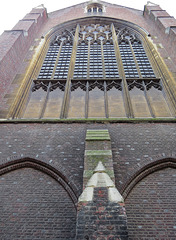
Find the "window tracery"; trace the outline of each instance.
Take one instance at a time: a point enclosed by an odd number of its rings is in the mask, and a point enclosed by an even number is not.
[[[44,60],[41,70],[39,74],[38,79],[52,79],[50,78],[58,79],[56,78],[62,79],[66,79],[67,77],[68,70],[72,51],[73,40],[74,36],[74,30],[70,31],[66,30],[64,32],[59,35],[56,35],[52,42],[50,44],[49,49]]]
[[[79,26],[78,34],[75,29],[67,30],[55,36],[51,42],[39,74],[37,79],[33,81],[29,102],[23,116],[27,119],[32,111],[33,103],[38,100],[37,91],[40,96],[40,104],[38,104],[38,110],[41,114],[35,115],[39,118],[90,118],[98,117],[102,118],[135,117],[173,117],[163,91],[162,79],[157,78],[154,73],[153,69],[145,51],[142,40],[130,29],[126,27],[103,24],[90,24]],[[74,44],[76,33],[79,36],[75,46]],[[163,109],[160,115],[159,111],[159,107],[162,103]],[[154,95],[158,94],[157,100]],[[42,90],[46,93],[41,93]],[[72,62],[73,67],[70,66]]]
[[[130,78],[132,77],[136,78],[136,77],[153,78],[155,77],[153,70],[142,45],[142,43],[132,32],[131,34],[129,30],[125,29],[124,29],[117,35],[118,37],[119,47],[121,52],[122,60],[124,65],[124,69],[126,74],[126,77]]]
[[[161,91],[162,91],[162,87],[159,81],[160,80],[152,80],[148,82],[146,81],[145,80],[146,89],[148,90],[152,89],[150,88],[153,87]]]
[[[119,91],[123,91],[122,90],[121,80],[117,81],[107,81],[106,91],[107,90],[108,91],[112,89],[113,88],[115,88],[119,90]]]

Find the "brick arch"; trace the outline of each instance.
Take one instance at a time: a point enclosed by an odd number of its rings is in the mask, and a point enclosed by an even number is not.
[[[171,168],[176,168],[176,159],[170,158],[163,158],[165,159],[161,159],[149,164],[148,164],[135,173],[128,181],[125,185],[122,191],[122,194],[124,198],[125,200],[129,194],[136,185],[138,183],[143,179],[150,174],[162,169],[170,167]]]
[[[176,173],[175,162],[169,161],[165,164],[159,163],[155,170],[139,181],[128,195],[125,200],[126,211],[127,215],[128,226],[129,240],[146,239],[175,239],[175,226],[176,202],[175,195],[176,191],[175,187],[176,183]]]
[[[35,240],[40,239],[75,239],[76,229],[76,217],[77,211],[73,202],[65,188],[49,175],[42,171],[35,168],[30,164],[26,164],[24,167],[18,168],[3,174],[0,178],[1,200],[0,206],[0,211],[2,223],[1,226],[2,234],[2,239],[31,239]]]
[[[62,172],[50,165],[44,162],[31,158],[29,158],[25,157],[27,158],[18,159],[8,162],[4,163],[0,165],[0,175],[22,168],[33,168],[44,173],[48,175],[54,179],[60,184],[62,185],[62,186],[66,191],[74,204],[75,208],[76,208],[77,201],[78,197],[76,195],[76,190],[75,188],[69,180]]]

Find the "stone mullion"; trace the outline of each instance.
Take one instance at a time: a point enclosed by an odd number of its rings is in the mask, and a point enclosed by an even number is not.
[[[54,77],[57,66],[59,59],[62,48],[64,42],[62,41],[60,45],[59,51],[57,55],[57,57],[53,70],[51,77],[52,80]]]
[[[144,93],[149,109],[150,113],[152,117],[155,117],[152,109],[152,106],[149,99],[146,87],[144,81],[142,81],[142,84],[144,88]],[[133,57],[138,73],[139,77],[140,78],[142,79],[143,78],[138,64],[133,48],[131,43],[129,40],[129,43]]]
[[[89,81],[87,81],[86,86],[86,94],[85,99],[86,97],[85,102],[85,118],[88,118],[88,113],[89,99]]]
[[[106,85],[106,81],[104,81],[104,98],[105,112],[106,118],[108,118],[109,117],[108,110],[107,94]],[[101,51],[102,61],[103,75],[104,80],[106,78],[105,69],[104,57],[103,46],[103,41],[101,41]]]
[[[116,58],[118,65],[119,74],[120,78],[122,78],[123,89],[124,103],[126,111],[127,117],[132,118],[134,118],[134,114],[133,111],[130,97],[128,89],[128,85],[126,79],[125,72],[123,67],[123,63],[122,61],[119,47],[116,34],[114,25],[112,24],[111,26],[113,42],[114,42],[114,46]]]
[[[104,83],[104,98],[105,106],[105,110],[106,118],[109,118],[108,103],[108,99],[107,92],[107,85],[105,80]]]
[[[88,41],[88,53],[87,66],[87,77],[89,80],[90,72],[90,41]]]
[[[77,46],[79,38],[79,33],[80,27],[81,26],[77,25],[74,38],[72,52],[70,62],[67,78],[67,82],[66,83],[64,97],[61,112],[60,118],[66,118],[67,116],[68,109],[70,96],[71,79],[73,78],[74,73],[74,69],[76,58]]]
[[[105,69],[104,57],[103,46],[103,41],[101,41],[101,50],[102,62],[103,74],[103,78],[106,78]]]
[[[133,48],[131,43],[129,40],[129,45],[132,53],[135,64],[138,72],[139,78],[142,78],[142,75],[137,61]]]
[[[47,92],[44,103],[43,104],[43,108],[42,106],[41,112],[39,118],[40,119],[43,117],[46,107],[49,96],[50,89],[51,83],[50,81],[49,84],[47,88]]]
[[[143,80],[142,83],[144,88],[144,92],[145,96],[149,109],[150,112],[152,117],[154,118],[155,117],[154,113],[152,109],[152,105],[149,99],[147,91],[146,86]]]

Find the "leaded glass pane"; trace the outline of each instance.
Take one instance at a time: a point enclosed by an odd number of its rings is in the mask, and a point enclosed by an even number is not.
[[[119,44],[120,54],[121,52],[121,57],[122,61],[125,74],[126,78],[137,78],[139,77],[135,62],[133,56],[130,46],[128,43],[122,42],[123,43]]]
[[[119,76],[118,71],[116,58],[114,48],[114,46],[108,42],[104,45],[103,46],[104,61],[105,67],[105,72],[106,78],[118,78]]]
[[[50,79],[52,75],[55,64],[59,50],[60,46],[56,44],[51,46],[50,46],[45,58],[39,74],[38,79]]]
[[[101,45],[99,45],[95,42],[92,46],[91,44],[90,51],[90,60],[89,73],[89,77],[92,78],[103,78],[103,74],[102,61],[101,49]]]
[[[72,49],[72,44],[71,46],[68,42],[66,45],[62,46],[62,47],[58,63],[56,69],[54,77],[54,79],[67,79],[68,71],[71,57]]]
[[[88,56],[88,45],[85,44],[85,43],[81,43],[83,44],[78,45],[77,50],[75,66],[74,73],[74,78],[83,78],[83,79],[87,78],[87,72]]]
[[[147,78],[154,78],[155,76],[152,68],[147,56],[143,47],[142,44],[137,43],[133,43],[135,44],[132,44],[133,50],[135,54],[136,59],[141,73],[142,77]]]

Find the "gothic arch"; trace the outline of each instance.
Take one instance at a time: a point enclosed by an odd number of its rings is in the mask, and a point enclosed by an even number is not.
[[[76,189],[63,173],[56,169],[50,165],[43,162],[42,161],[26,157],[26,158],[19,159],[8,162],[1,165],[0,166],[0,175],[22,168],[32,168],[42,172],[48,175],[54,179],[63,187],[70,197],[76,209],[77,200],[78,196],[77,198],[75,191]]]
[[[54,41],[59,42],[62,40],[59,38],[54,38],[59,34],[63,35],[66,39],[65,41],[70,43],[73,47],[71,51],[70,59],[72,59],[67,70],[68,74],[67,77],[67,81],[63,84],[65,84],[65,91],[62,104],[61,111],[57,114],[62,118],[67,118],[68,112],[69,90],[72,75],[74,70],[76,55],[77,44],[79,40],[79,31],[80,25],[86,25],[97,24],[113,26],[114,30],[113,31],[114,37],[112,36],[115,39],[116,34],[123,29],[124,30],[129,32],[133,36],[133,40],[137,42],[136,37],[142,41],[145,51],[151,63],[157,79],[162,79],[162,86],[166,94],[166,97],[171,105],[171,115],[175,115],[176,110],[175,103],[175,98],[174,94],[172,90],[173,79],[170,73],[157,52],[152,42],[149,38],[149,34],[141,27],[127,21],[112,18],[102,17],[87,17],[65,22],[52,28],[48,33],[43,36],[41,40],[41,44],[38,46],[38,50],[33,58],[24,78],[23,83],[9,112],[8,118],[21,118],[23,112],[33,88],[33,84],[38,84],[37,87],[41,85],[36,80],[42,65],[42,64],[50,45]],[[126,92],[125,99],[125,104],[127,103],[127,108],[126,113],[128,117],[132,118],[136,115],[133,112],[128,91],[127,82],[124,86],[124,92]],[[38,116],[32,118],[43,118],[43,111],[42,109]],[[50,90],[49,82],[45,81],[46,83],[44,91],[46,91],[47,85]],[[119,68],[119,72],[122,72],[120,78],[124,75],[123,70]],[[121,59],[117,65],[122,66]],[[117,53],[117,47],[115,43],[114,47]],[[47,105],[45,101],[44,106]],[[153,116],[152,112],[151,114],[152,118]]]
[[[166,158],[164,159],[158,160],[152,163],[148,164],[139,170],[136,174],[132,176],[130,180],[127,182],[122,191],[122,194],[124,198],[125,199],[136,185],[138,183],[147,176],[159,170],[161,170],[167,168],[176,168],[176,159],[170,158]]]

